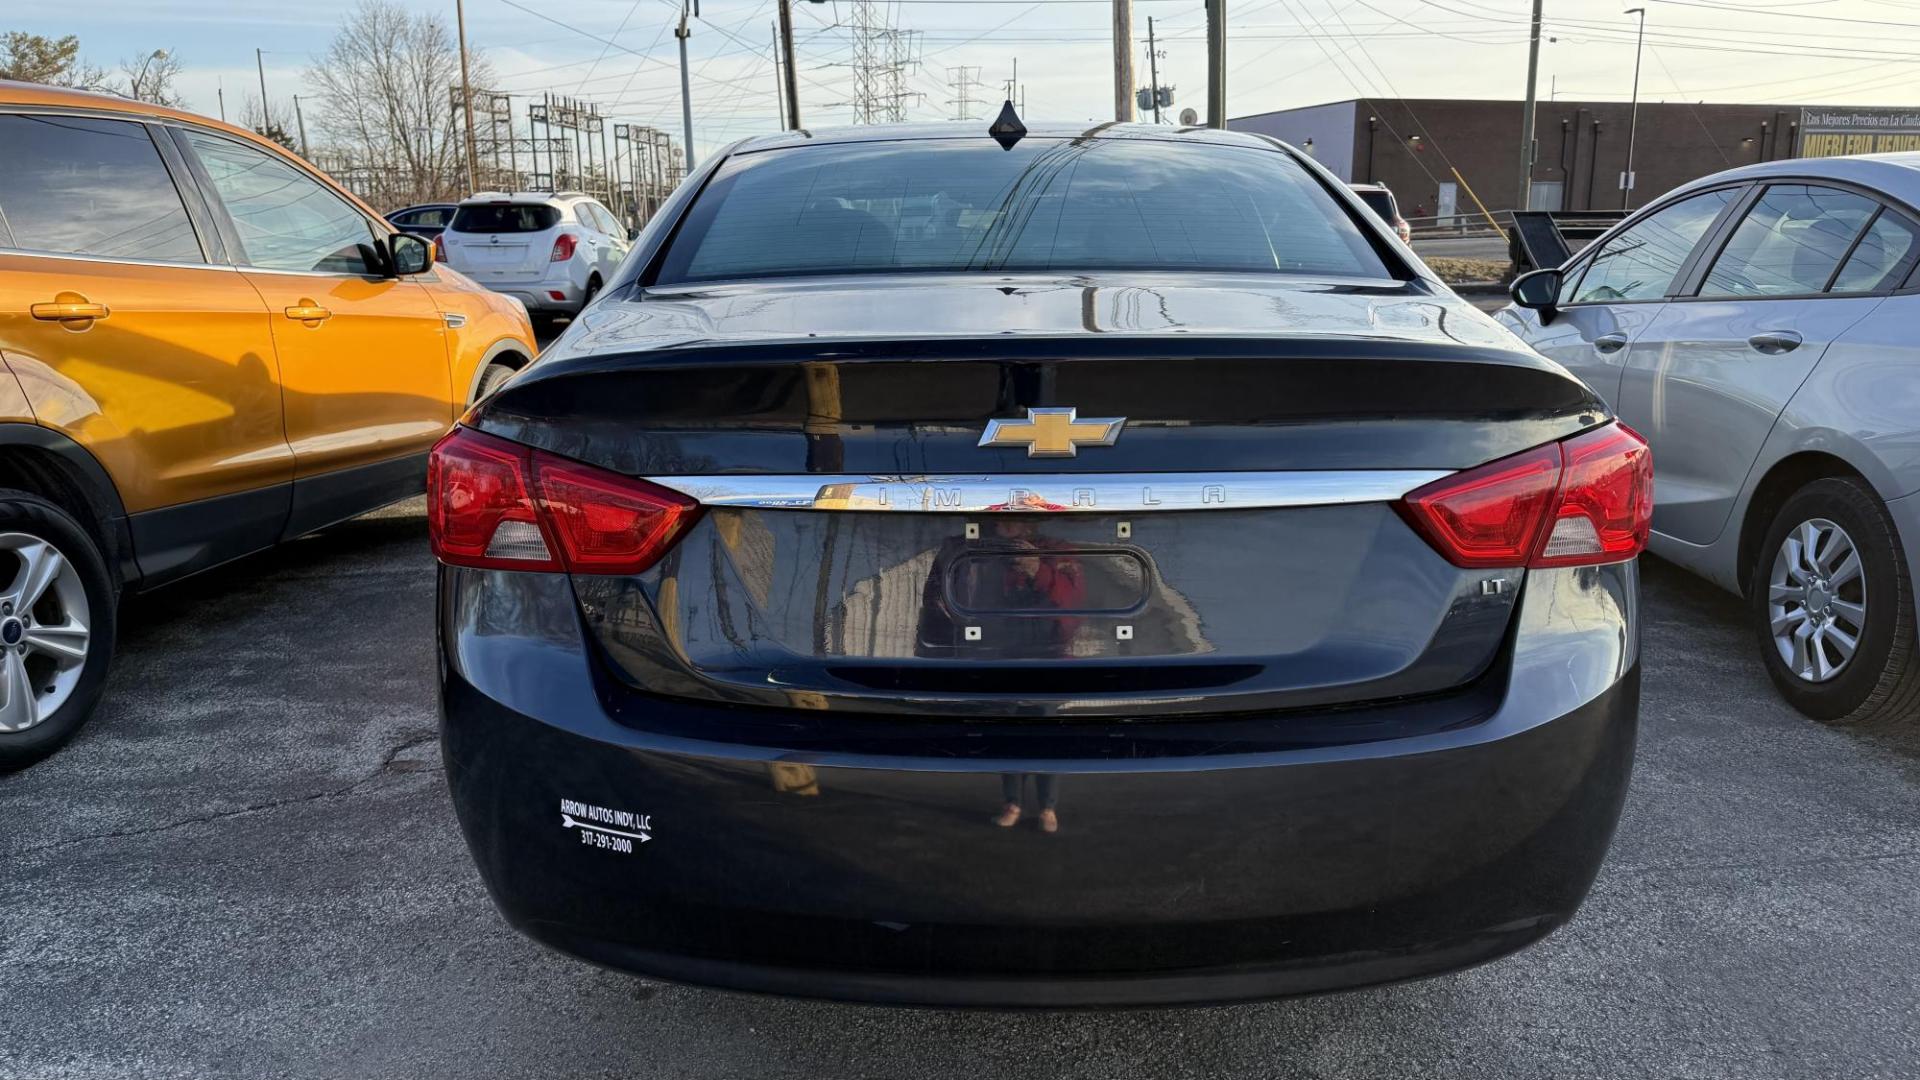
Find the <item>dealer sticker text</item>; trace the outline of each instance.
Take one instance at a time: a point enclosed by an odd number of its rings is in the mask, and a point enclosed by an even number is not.
[[[563,797],[560,802],[563,829],[576,830],[582,845],[622,854],[631,854],[637,845],[652,840],[651,815],[589,804]]]

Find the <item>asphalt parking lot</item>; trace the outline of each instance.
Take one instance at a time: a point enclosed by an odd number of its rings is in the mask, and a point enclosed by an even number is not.
[[[1291,1077],[1912,1077],[1920,1047],[1920,758],[1795,716],[1771,692],[1730,599],[1656,562],[1647,571],[1645,710],[1636,777],[1613,853],[1584,911],[1571,926],[1526,953],[1455,976],[1323,998],[1211,1009],[1019,1014],[865,1008],[754,997],[645,982],[550,954],[508,930],[490,907],[457,833],[442,786],[432,694],[431,564],[418,500],[134,601],[123,618],[120,662],[100,714],[70,749],[0,785],[0,1077],[901,1077],[1236,1076]]]

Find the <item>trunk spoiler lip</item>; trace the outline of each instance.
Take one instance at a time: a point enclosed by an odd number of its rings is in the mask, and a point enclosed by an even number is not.
[[[1263,362],[1360,360],[1496,366],[1560,377],[1603,411],[1600,399],[1558,364],[1523,346],[1442,339],[1432,332],[1379,328],[1363,333],[1333,328],[1305,326],[1285,332],[1215,328],[1184,331],[1090,332],[1036,327],[1015,333],[968,333],[808,336],[803,332],[705,334],[608,345],[570,346],[564,340],[549,348],[509,389],[558,379],[647,372],[682,367],[727,367],[803,363],[847,365],[957,361],[1071,363],[1134,359],[1172,359],[1177,361],[1254,360]]]
[[[708,507],[832,511],[993,514],[998,513],[1120,513],[1209,510],[1240,510],[1391,502],[1454,471],[1447,469],[1355,469],[1161,473],[1010,473],[954,475],[814,474],[672,475],[643,477],[648,482],[683,494]]]

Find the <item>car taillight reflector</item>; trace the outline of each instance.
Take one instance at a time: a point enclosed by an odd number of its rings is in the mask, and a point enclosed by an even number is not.
[[[572,257],[576,249],[577,239],[573,234],[561,233],[556,237],[551,251],[550,260],[554,262],[566,261]]]
[[[435,556],[448,564],[478,567],[550,570],[560,569],[531,496],[529,481],[530,448],[457,427],[434,447],[429,460],[427,493],[430,540]]]
[[[1590,564],[1628,559],[1643,551],[1651,528],[1653,475],[1651,451],[1644,439],[1626,425],[1616,423],[1562,442],[1563,468],[1561,490],[1553,521],[1539,553],[1529,565],[1536,567]]]
[[[446,262],[446,248],[442,236],[436,235],[433,240],[432,248],[434,261],[437,263],[442,263]]]
[[[1621,561],[1636,556],[1645,548],[1652,512],[1652,456],[1644,440],[1625,425],[1614,423],[1558,443],[1531,450],[1438,480],[1407,495],[1400,505],[1403,515],[1437,551],[1455,565],[1467,568],[1572,566]]]
[[[673,545],[698,515],[699,504],[675,492],[459,426],[435,446],[429,463],[428,510],[431,544],[437,558],[450,565],[486,568],[602,574],[632,574],[653,566]]]

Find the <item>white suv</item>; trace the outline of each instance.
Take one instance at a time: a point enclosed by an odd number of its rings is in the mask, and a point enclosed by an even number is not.
[[[462,201],[441,237],[444,262],[491,290],[519,298],[536,321],[577,314],[615,272],[631,246],[628,232],[606,207],[579,192],[482,192]]]

